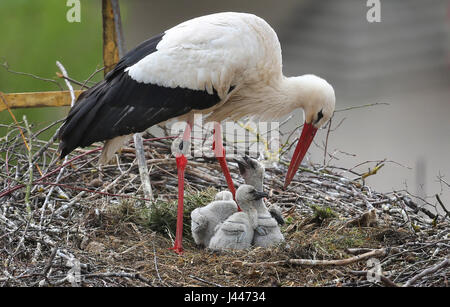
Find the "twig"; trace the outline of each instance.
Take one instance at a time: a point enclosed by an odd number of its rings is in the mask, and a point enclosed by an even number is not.
[[[397,287],[399,286],[388,278],[383,275],[379,275],[380,280],[385,286],[390,287]],[[371,273],[368,271],[357,271],[349,270],[348,272],[354,275],[367,277],[368,273],[369,274]]]
[[[61,91],[63,90],[63,87],[56,81],[52,79],[45,78],[29,73],[14,71],[10,69],[8,64],[9,63],[5,62],[1,64],[6,70],[7,71],[14,74],[22,75],[31,77],[42,81],[49,82],[53,83],[58,86]]]
[[[57,77],[64,79],[66,81],[70,81],[70,82],[80,86],[90,88],[86,86],[84,82],[81,82],[76,80],[69,77],[67,77],[58,72],[56,72]]]
[[[448,211],[440,198],[440,197],[437,193],[435,196],[438,202],[446,214],[444,218],[446,218],[450,216],[450,212]]]
[[[41,209],[41,222],[39,223],[42,223],[45,210],[52,194],[54,190],[54,186],[52,186],[47,194],[43,205]],[[73,87],[72,86],[69,81],[65,80],[65,82],[70,92],[71,98],[71,106],[73,106],[76,100],[76,96],[75,96]],[[66,70],[62,64],[58,61],[56,61],[56,64],[61,71],[61,72],[64,77],[68,77],[68,74]],[[64,167],[61,167],[56,179],[56,183],[58,183],[64,171]],[[63,163],[65,164],[68,160],[68,156],[66,156]],[[56,132],[52,139],[56,137],[57,133]]]
[[[82,277],[87,278],[107,278],[112,277],[127,278],[136,279],[150,286],[153,286],[152,282],[148,279],[143,277],[138,273],[115,272],[114,272],[108,272],[104,273],[95,273],[82,275]]]
[[[365,108],[375,106],[381,105],[385,105],[389,106],[391,104],[387,103],[371,103],[373,104],[369,104],[358,106],[350,107],[342,109],[335,110],[334,113],[342,112],[356,109]]]
[[[152,241],[154,257],[154,262],[155,268],[157,275],[158,278],[161,284],[164,284],[163,280],[162,280],[159,272],[157,259],[156,250],[155,246],[153,241]]]
[[[375,175],[384,165],[385,164],[380,164],[376,166],[372,169],[369,169],[368,172],[364,173],[361,177],[361,179],[366,179],[367,177]]]
[[[32,211],[31,213],[30,198],[31,189],[33,181],[33,169],[32,154],[31,149],[32,151],[32,141],[31,139],[32,135],[30,127],[26,118],[26,115],[24,115],[23,118],[29,137],[28,152],[27,157],[28,155],[28,168],[29,178],[27,184],[26,182],[25,203],[30,220],[31,219]]]
[[[72,86],[70,82],[66,79],[65,80],[66,86],[67,86],[70,92],[71,98],[71,107],[74,105],[76,98],[73,87]],[[68,78],[68,74],[66,70],[62,64],[58,61],[56,61],[56,64],[61,71],[63,76],[67,78]]]
[[[46,277],[48,277],[48,272],[49,274],[50,269],[52,266],[53,261],[57,253],[58,249],[57,247],[54,247],[51,254],[43,271],[42,275]]]
[[[412,278],[407,281],[403,286],[405,287],[409,287],[411,286],[424,276],[432,274],[450,265],[450,259],[448,258],[447,258],[435,266],[434,266],[424,270],[420,273],[416,275]]]
[[[133,135],[136,152],[136,156],[138,164],[139,171],[142,184],[144,193],[144,197],[147,199],[153,200],[153,195],[150,180],[149,174],[145,157],[144,147],[143,145],[141,133],[137,133]],[[146,206],[150,208],[150,203]]]
[[[329,136],[331,131],[331,127],[333,116],[332,116],[329,121],[328,123],[328,127],[327,131],[325,144],[324,149],[324,155],[323,164],[325,167],[326,163],[326,160],[328,144]]]
[[[86,84],[98,73],[104,70],[106,68],[104,67],[97,69],[85,80],[80,89],[87,88],[89,88]]]
[[[29,149],[29,147],[24,134],[14,114],[11,110],[2,92],[0,92],[0,97],[5,105],[14,122],[19,130],[20,133],[24,143],[27,149]]]
[[[251,266],[265,266],[263,267],[271,266],[293,264],[291,265],[310,266],[343,266],[351,264],[368,258],[385,256],[390,252],[385,247],[380,249],[372,250],[372,251],[345,259],[331,260],[323,260],[301,259],[291,259],[271,262],[267,262],[253,263],[243,262],[242,265]]]
[[[206,280],[193,275],[189,275],[189,277],[196,280],[204,283],[210,285],[218,287],[223,287],[222,285],[209,281]]]

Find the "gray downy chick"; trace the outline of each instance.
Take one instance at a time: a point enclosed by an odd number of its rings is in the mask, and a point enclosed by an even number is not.
[[[264,181],[265,170],[263,165],[256,160],[248,157],[247,155],[242,158],[234,159],[238,165],[241,176],[243,177],[246,184],[254,186],[258,191],[264,191],[263,181]],[[271,217],[273,217],[279,225],[283,225],[285,222],[281,212],[281,210],[277,205],[271,204],[268,208],[268,212],[270,213]]]
[[[223,191],[216,194],[215,200],[204,207],[197,208],[191,212],[191,227],[192,235],[196,244],[201,246],[208,247],[209,243],[215,232],[215,228],[233,214],[237,212],[237,205],[233,198],[232,193],[228,191]]]
[[[265,247],[269,247],[280,243],[284,241],[284,237],[282,233],[276,220],[272,216],[268,215],[258,215],[258,219],[257,221],[258,225],[255,232],[252,244],[255,246]]]
[[[236,192],[236,199],[242,211],[234,213],[223,223],[217,226],[216,231],[210,242],[209,248],[213,250],[238,249],[239,250],[250,248],[253,240],[255,228],[257,228],[257,222],[258,220],[257,211],[255,207],[257,202],[259,202],[262,198],[267,197],[267,194],[257,190],[255,187],[248,185],[241,185]]]
[[[268,247],[280,243],[284,241],[284,237],[279,227],[278,223],[276,219],[272,217],[265,205],[262,199],[256,202],[255,202],[257,214],[258,219],[257,220],[258,225],[256,227],[253,241],[253,245],[263,247]]]
[[[215,199],[216,201],[220,201],[233,200],[233,196],[231,192],[229,191],[221,191],[216,194]]]

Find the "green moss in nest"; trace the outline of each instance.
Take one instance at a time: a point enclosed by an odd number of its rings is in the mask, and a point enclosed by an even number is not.
[[[313,219],[312,217],[312,222],[316,223],[320,225],[321,224],[325,221],[329,219],[332,219],[337,217],[337,213],[335,213],[332,209],[328,207],[324,207],[316,205],[310,205],[314,212]]]
[[[145,226],[155,231],[167,235],[169,232],[172,237],[175,237],[177,216],[178,200],[168,201],[170,202],[157,201],[148,209],[142,209],[140,216],[141,223]],[[192,240],[191,229],[191,212],[196,208],[205,206],[209,203],[214,200],[217,190],[213,188],[209,188],[200,192],[194,192],[190,191],[186,193],[184,198],[183,223],[183,237],[189,240]]]

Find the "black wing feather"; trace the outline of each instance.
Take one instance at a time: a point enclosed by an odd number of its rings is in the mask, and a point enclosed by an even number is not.
[[[194,109],[206,109],[218,103],[220,99],[216,91],[212,94],[199,90],[193,90],[179,87],[169,88],[153,84],[138,83],[123,70],[133,65],[146,56],[156,51],[156,46],[165,34],[161,34],[144,42],[124,56],[112,71],[106,75],[105,79],[80,95],[76,103],[69,113],[59,132],[61,157],[65,156],[77,147],[90,146],[93,142],[111,139],[115,137],[143,131],[156,124],[187,113]]]

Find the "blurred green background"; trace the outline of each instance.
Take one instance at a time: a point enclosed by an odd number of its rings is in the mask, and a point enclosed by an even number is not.
[[[69,23],[65,17],[70,7],[66,6],[67,0],[1,0],[0,5],[0,60],[2,64],[7,62],[10,70],[29,73],[45,78],[54,79],[60,83],[64,89],[67,89],[62,79],[57,78],[55,73],[59,71],[56,65],[56,61],[60,61],[68,72],[69,76],[77,80],[84,81],[98,68],[102,68],[102,32],[101,1],[81,0],[81,22]],[[0,65],[0,91],[7,93],[18,92],[43,91],[60,90],[56,84],[35,79],[31,77],[10,73],[4,67]],[[30,122],[45,126],[57,119],[62,118],[67,114],[69,108],[38,108],[13,110],[17,120],[21,121],[24,113]],[[0,123],[5,124],[12,123],[12,118],[6,110],[0,113]],[[5,134],[7,128],[0,128],[0,137]],[[99,80],[104,76],[100,73],[92,80]],[[46,133],[46,137],[50,136],[56,128]],[[124,16],[124,7],[122,3],[122,16]]]

